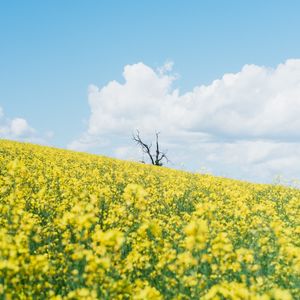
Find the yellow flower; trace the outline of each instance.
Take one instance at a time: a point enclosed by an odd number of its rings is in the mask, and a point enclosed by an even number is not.
[[[273,296],[274,300],[291,300],[293,299],[290,293],[289,292],[289,291],[276,288],[271,291],[271,295]]]
[[[88,154],[1,140],[0,175],[0,299],[28,299],[35,298],[59,300],[66,299],[230,299],[252,300],[300,299],[300,292],[296,282],[300,272],[299,238],[300,190],[277,185],[255,184],[208,175],[194,174],[166,168],[160,168]]]

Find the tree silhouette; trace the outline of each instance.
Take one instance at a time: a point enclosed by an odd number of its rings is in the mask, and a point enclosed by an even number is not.
[[[156,132],[155,134],[156,138],[155,144],[156,144],[155,154],[151,153],[151,151],[152,143],[148,144],[147,144],[141,140],[140,134],[138,130],[136,130],[136,134],[133,134],[133,140],[137,145],[141,147],[142,151],[148,156],[150,160],[152,165],[158,166],[162,166],[163,165],[163,161],[164,159],[167,163],[169,161],[166,155],[166,152],[162,152],[159,147],[159,140],[158,142],[160,132]],[[145,163],[144,161],[141,162]]]

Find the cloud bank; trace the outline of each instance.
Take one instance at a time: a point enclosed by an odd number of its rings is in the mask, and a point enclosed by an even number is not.
[[[290,59],[274,68],[254,65],[246,65],[237,73],[229,73],[207,85],[196,86],[192,91],[183,94],[177,89],[173,88],[173,83],[177,78],[172,72],[172,64],[168,63],[157,71],[142,63],[125,66],[123,73],[124,83],[113,81],[100,88],[94,85],[89,86],[88,99],[90,110],[90,116],[86,131],[68,146],[72,149],[94,151],[123,158],[139,158],[140,156],[129,138],[137,128],[149,140],[156,130],[161,132],[162,145],[167,148],[174,167],[182,167],[195,171],[203,167],[215,174],[257,181],[269,181],[277,175],[282,175],[287,178],[300,178],[300,101],[300,59]]]

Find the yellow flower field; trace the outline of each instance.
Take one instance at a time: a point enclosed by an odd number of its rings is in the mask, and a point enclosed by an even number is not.
[[[300,190],[279,186],[255,184],[205,175],[194,174],[87,154],[2,140],[0,144],[0,299],[220,299],[300,299]]]

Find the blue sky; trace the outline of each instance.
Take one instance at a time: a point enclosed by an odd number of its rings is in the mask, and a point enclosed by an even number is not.
[[[300,51],[299,24],[300,1],[282,1],[276,0],[254,1],[84,1],[31,1],[0,1],[0,106],[2,110],[2,137],[35,141],[69,149],[77,141],[89,135],[89,147],[72,147],[82,150],[131,159],[128,153],[133,153],[127,138],[128,133],[140,124],[136,122],[124,132],[111,127],[105,131],[98,123],[91,142],[91,119],[101,118],[94,106],[88,103],[92,93],[88,92],[91,83],[100,90],[114,80],[125,86],[126,82],[122,75],[125,66],[133,67],[132,72],[148,72],[149,67],[156,75],[167,62],[174,62],[172,69],[165,67],[164,76],[172,81],[164,88],[179,91],[180,96],[193,91],[194,87],[209,86],[214,80],[223,78],[224,73],[240,74],[245,65],[254,65],[261,68],[272,68],[273,71],[290,59],[298,59]],[[215,174],[260,181],[269,181],[271,177],[279,173],[292,178],[299,170],[287,173],[282,169],[284,164],[256,178],[257,164],[241,172],[239,162],[224,164],[219,159],[207,158],[209,151],[199,150],[203,160],[192,162],[198,150],[193,148],[190,155],[184,155],[174,145],[174,141],[180,141],[182,131],[196,132],[203,135],[197,142],[212,144],[233,141],[237,143],[243,140],[255,142],[260,150],[262,143],[277,142],[276,147],[282,149],[277,154],[277,159],[288,157],[298,149],[297,138],[289,122],[290,114],[286,112],[286,118],[281,125],[286,123],[286,131],[273,136],[272,141],[268,131],[259,134],[242,131],[238,134],[223,132],[214,124],[209,127],[206,123],[183,124],[181,128],[174,129],[175,119],[165,127],[166,146],[172,150],[176,162],[182,162],[187,169],[195,170],[203,166]],[[30,129],[13,133],[10,127],[16,118],[26,120],[26,124],[15,121],[15,128],[25,124]],[[127,113],[110,111],[110,116],[137,120],[136,116]],[[141,124],[147,137],[151,135],[151,130],[145,124]],[[99,91],[96,102],[111,102],[106,97],[104,101]],[[283,88],[271,93],[270,99],[282,93]],[[294,145],[282,146],[279,142],[286,142],[286,136]],[[299,86],[288,77],[286,86]],[[129,82],[135,78],[128,73]],[[254,88],[261,90],[264,86],[257,87],[258,82]],[[139,68],[133,68],[138,63],[142,63]],[[210,134],[208,140],[202,137]],[[136,78],[136,84],[142,83]],[[184,137],[181,143],[187,143]],[[150,80],[149,85],[156,84]],[[170,134],[171,127],[175,130]]]

